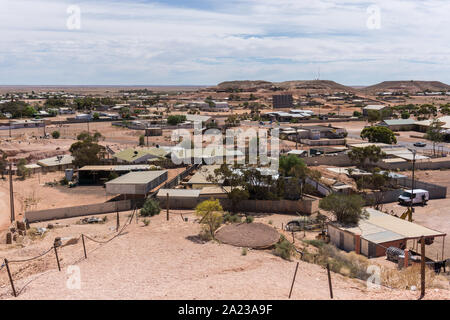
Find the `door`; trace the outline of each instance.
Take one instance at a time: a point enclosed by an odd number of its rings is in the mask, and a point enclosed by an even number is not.
[[[340,237],[339,242],[339,247],[340,249],[344,249],[344,236],[343,232],[340,232],[339,237]]]

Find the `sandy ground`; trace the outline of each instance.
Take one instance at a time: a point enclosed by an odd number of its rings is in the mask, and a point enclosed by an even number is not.
[[[246,256],[242,256],[239,248],[213,242],[203,243],[198,240],[199,225],[193,221],[193,215],[185,211],[183,216],[188,218],[189,222],[183,222],[179,215],[172,213],[170,221],[166,223],[164,214],[151,218],[150,226],[144,227],[141,220],[139,224],[133,222],[123,235],[104,245],[96,244],[87,240],[88,259],[84,261],[81,243],[59,249],[63,270],[58,273],[53,253],[46,255],[39,267],[35,266],[32,274],[27,274],[27,268],[13,264],[12,268],[16,285],[20,294],[18,299],[287,299],[296,261],[287,261],[275,256],[268,250],[250,250]],[[114,232],[110,230],[114,225],[114,215],[110,215],[107,223],[99,225],[73,225],[75,219],[63,220],[63,224],[71,224],[71,227],[52,229],[44,239],[25,249],[12,249],[7,252],[8,258],[28,257],[41,252],[50,245],[55,236],[77,236],[82,232],[101,239],[109,238]],[[332,276],[335,299],[418,299],[418,292],[383,288],[376,290],[368,290],[364,281],[352,280],[333,273]],[[329,299],[326,270],[316,265],[300,262],[292,299]],[[67,267],[76,264],[80,269],[81,289],[68,289],[67,282],[72,283],[74,275]],[[0,295],[1,299],[12,299],[4,269],[0,273],[1,284]],[[449,291],[442,289],[429,289],[426,296],[427,299],[449,299]],[[278,215],[256,219],[260,221],[266,219],[288,220],[293,217]],[[123,213],[120,219],[125,220],[127,213]]]
[[[0,213],[0,230],[2,230],[8,226],[10,222],[10,217],[8,209],[9,209],[9,205],[8,198],[9,200],[8,193],[7,192],[0,190],[0,208],[2,208],[1,212]]]
[[[64,176],[64,172],[52,172],[45,174],[35,174],[25,180],[14,179],[14,185],[15,207],[16,218],[21,219],[25,211],[34,210],[40,210],[65,207],[86,204],[92,204],[107,201],[113,197],[106,195],[104,187],[98,186],[79,186],[75,188],[69,188],[66,186],[57,186],[51,187],[44,184],[48,182],[60,181]],[[0,213],[0,230],[9,225],[10,218],[9,203],[9,180],[0,180],[0,203],[4,209]]]

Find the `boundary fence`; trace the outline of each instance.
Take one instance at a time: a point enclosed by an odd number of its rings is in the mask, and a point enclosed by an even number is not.
[[[13,260],[9,260],[6,258],[4,258],[4,263],[0,267],[0,272],[5,266],[6,268],[11,287],[13,296],[17,297],[23,289],[23,288],[18,292],[14,283],[13,275],[11,271],[11,264],[28,262],[39,259],[45,256],[52,251],[54,252],[56,261],[58,267],[58,271],[61,271],[61,265],[60,260],[58,254],[58,248],[61,249],[63,248],[62,244],[58,245],[55,241],[54,245],[44,252],[34,257],[30,258]],[[136,223],[138,223],[137,209],[135,207],[132,214],[128,218],[125,223],[119,231],[119,214],[117,211],[117,219],[116,234],[108,240],[103,241],[97,240],[85,234],[81,234],[77,239],[76,243],[78,243],[80,239],[82,240],[84,259],[87,259],[87,252],[85,242],[85,238],[95,243],[104,245],[110,242],[122,234],[125,230],[132,222],[135,215],[136,215]]]

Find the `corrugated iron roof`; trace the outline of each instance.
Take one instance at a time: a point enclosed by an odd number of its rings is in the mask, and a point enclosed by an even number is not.
[[[156,179],[160,176],[167,172],[167,170],[160,170],[156,171],[151,171],[131,172],[129,173],[119,177],[113,180],[106,182],[107,186],[109,184],[146,184]]]
[[[200,190],[194,189],[159,189],[158,194],[157,192],[157,197],[167,197],[167,194],[169,194],[169,197],[173,197],[194,198],[198,198],[200,194]]]
[[[405,220],[392,216],[371,208],[367,208],[366,210],[369,216],[368,219],[360,220],[358,226],[350,227],[338,226],[340,229],[348,231],[354,234],[359,234],[362,238],[375,243],[383,243],[396,240],[405,239],[415,239],[423,236],[427,237],[444,236],[445,234]]]

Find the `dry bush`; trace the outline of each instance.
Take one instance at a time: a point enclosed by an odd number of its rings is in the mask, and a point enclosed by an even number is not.
[[[352,278],[357,278],[365,281],[370,276],[367,272],[367,268],[369,264],[369,259],[354,252],[348,253],[338,249],[332,245],[327,244],[320,240],[309,240],[307,241],[303,241],[317,248],[316,253],[309,252],[309,250],[305,250],[303,256],[303,260],[308,262],[317,264],[326,267],[327,263],[329,264],[332,271]]]
[[[403,270],[382,268],[381,274],[381,278],[382,284],[392,288],[407,289],[411,288],[411,286],[416,286],[416,288],[420,288],[421,284],[421,268],[420,264],[415,264]],[[440,276],[436,275],[434,271],[427,267],[425,269],[425,276],[426,288],[445,288],[445,278]]]

